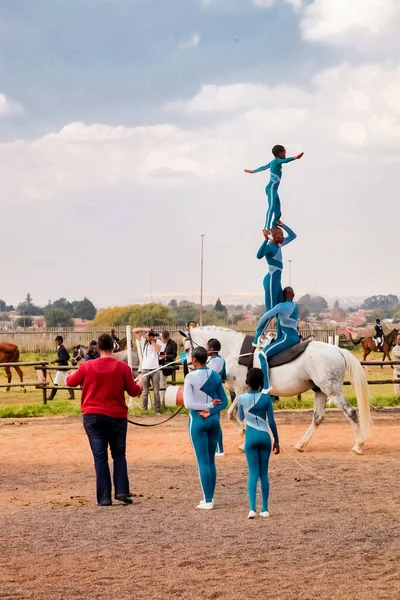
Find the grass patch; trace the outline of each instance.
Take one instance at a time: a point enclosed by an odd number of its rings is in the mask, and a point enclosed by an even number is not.
[[[53,401],[47,405],[41,404],[12,405],[0,407],[0,418],[23,418],[62,415],[77,415],[81,414],[80,405],[75,403],[66,401],[60,402]]]

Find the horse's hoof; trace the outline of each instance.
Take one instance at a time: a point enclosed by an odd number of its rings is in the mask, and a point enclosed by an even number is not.
[[[303,445],[301,444],[296,444],[294,447],[294,449],[298,450],[300,452],[304,452],[305,449]]]
[[[363,454],[363,450],[362,449],[359,445],[355,445],[352,449],[352,451],[358,455],[362,455]]]

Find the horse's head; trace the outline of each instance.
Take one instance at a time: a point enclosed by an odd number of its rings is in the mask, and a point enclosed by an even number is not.
[[[179,330],[179,334],[183,337],[183,347],[186,354],[187,363],[189,371],[193,369],[191,362],[191,358],[192,352],[196,346],[192,336],[191,329],[190,327],[186,332],[182,330]]]
[[[78,345],[72,348],[72,358],[71,362],[73,366],[76,366],[78,362],[84,358],[85,352],[85,347],[81,345]]]

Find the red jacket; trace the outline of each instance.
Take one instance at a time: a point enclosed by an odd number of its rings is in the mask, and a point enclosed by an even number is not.
[[[127,418],[128,410],[125,400],[124,392],[126,391],[131,397],[140,396],[142,389],[134,381],[130,367],[125,363],[110,357],[84,362],[77,371],[67,377],[66,384],[72,387],[82,385],[81,409],[83,414],[101,414],[116,418]]]

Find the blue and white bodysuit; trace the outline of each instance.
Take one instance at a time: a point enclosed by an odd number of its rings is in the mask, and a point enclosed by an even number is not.
[[[288,235],[281,244],[276,244],[272,242],[264,240],[257,253],[257,259],[265,258],[268,264],[269,268],[268,272],[264,278],[263,282],[265,294],[265,301],[266,313],[268,311],[283,300],[281,278],[282,280],[283,261],[281,248],[287,245],[297,237],[295,232],[285,225],[282,228]]]
[[[268,358],[275,355],[299,342],[299,335],[297,330],[298,322],[298,307],[291,301],[286,301],[276,305],[276,306],[262,316],[257,325],[257,329],[255,339],[256,343],[271,318],[275,317],[279,318],[280,324],[280,335],[275,341],[265,347],[259,354],[260,361],[264,376],[264,387],[268,392],[270,388],[269,375]]]
[[[184,406],[190,410],[189,419],[189,435],[194,448],[198,464],[200,481],[206,503],[212,502],[216,483],[215,455],[220,427],[219,418],[219,413],[227,407],[228,401],[219,375],[207,366],[191,372],[185,377],[184,386]],[[210,417],[202,418],[198,412],[207,408],[210,412]],[[212,401],[217,399],[222,403],[214,407]]]
[[[223,384],[226,380],[226,363],[224,358],[219,355],[215,355],[210,358],[208,362],[207,366],[214,371],[219,375]],[[223,435],[221,425],[218,437],[217,449],[216,450],[217,454],[224,454],[223,439]]]
[[[271,441],[266,420],[268,416],[268,422],[274,438],[275,444],[279,444],[278,433],[274,417],[271,397],[267,393],[251,391],[238,397],[238,418],[246,423],[245,452],[249,470],[248,481],[248,492],[251,511],[256,511],[256,498],[258,481],[260,478],[262,498],[262,512],[268,511],[269,486],[268,467],[271,450]]]
[[[295,157],[283,158],[285,159],[278,158],[274,158],[271,162],[252,171],[253,173],[257,173],[269,169],[271,173],[269,182],[265,189],[268,199],[268,209],[266,215],[265,229],[270,229],[275,226],[281,217],[281,205],[278,190],[282,175],[282,164],[295,160]]]

